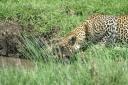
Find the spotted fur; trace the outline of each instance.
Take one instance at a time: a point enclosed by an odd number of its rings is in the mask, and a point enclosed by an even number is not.
[[[71,57],[69,56],[73,54],[71,53],[77,52],[82,46],[84,42],[91,42],[96,43],[102,41],[103,41],[107,44],[108,43],[114,43],[118,41],[123,41],[128,42],[128,17],[127,15],[121,16],[106,15],[102,15],[98,14],[100,15],[95,15],[91,16],[86,20],[79,26],[74,29],[73,31],[69,32],[66,36],[59,40],[59,42],[57,44],[58,47],[56,52],[58,56],[58,53],[60,57]]]

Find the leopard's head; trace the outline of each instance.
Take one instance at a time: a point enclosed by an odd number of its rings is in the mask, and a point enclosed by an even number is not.
[[[78,44],[77,41],[77,37],[75,36],[68,36],[68,37],[60,39],[56,45],[54,46],[53,51],[54,54],[61,58],[68,58],[69,59],[73,53],[74,53],[79,50],[80,46],[79,42]]]
[[[66,58],[70,58],[72,54],[76,53],[78,50],[79,52],[79,50],[83,45],[86,41],[88,34],[88,25],[85,23],[82,24],[74,29],[74,30],[70,32],[64,37],[58,40],[57,45],[56,43],[54,50],[53,48],[54,54],[55,54],[59,56],[59,57]]]

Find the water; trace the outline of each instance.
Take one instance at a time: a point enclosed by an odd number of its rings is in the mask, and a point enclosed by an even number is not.
[[[34,67],[34,63],[32,61],[24,59],[16,58],[10,57],[6,57],[0,56],[0,67],[6,68],[7,67],[11,67],[22,68],[29,69]]]

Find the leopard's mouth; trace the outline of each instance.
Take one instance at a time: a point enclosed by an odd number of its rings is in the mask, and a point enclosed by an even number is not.
[[[57,47],[53,49],[53,54],[59,57],[60,58],[71,58],[69,57],[73,54],[72,53],[69,49],[68,47],[61,46],[57,46]]]

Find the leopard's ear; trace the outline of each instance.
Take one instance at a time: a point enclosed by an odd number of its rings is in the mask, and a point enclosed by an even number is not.
[[[73,36],[68,40],[68,44],[72,46],[76,43],[76,38],[77,37]]]

